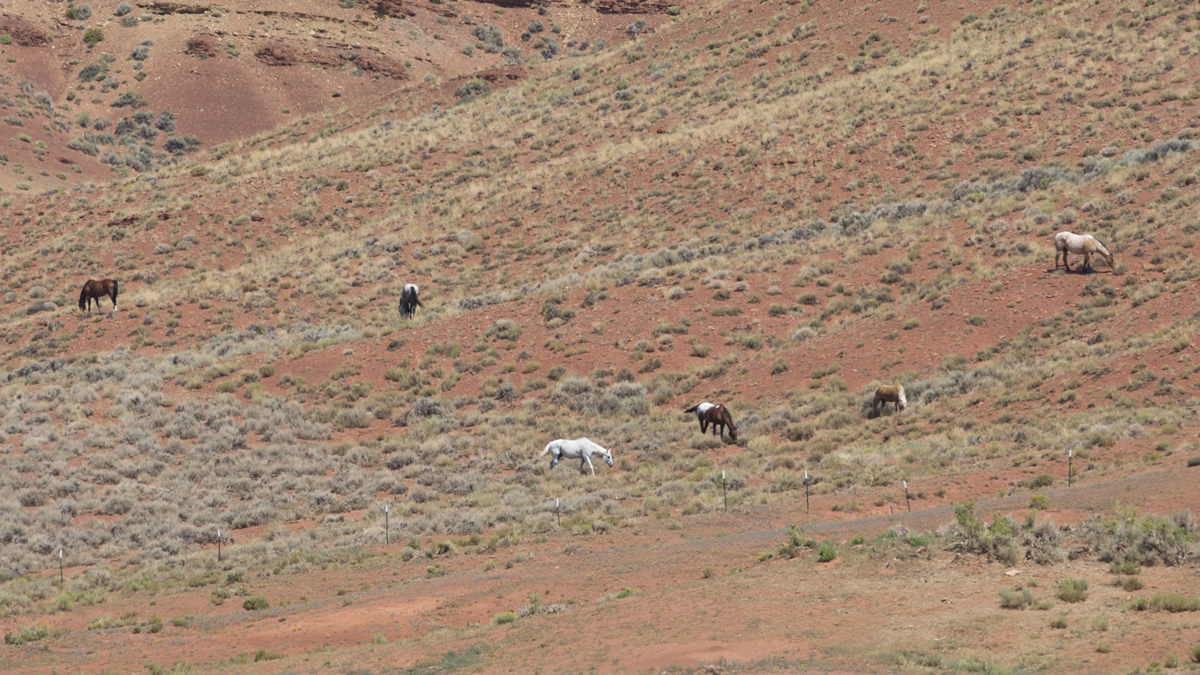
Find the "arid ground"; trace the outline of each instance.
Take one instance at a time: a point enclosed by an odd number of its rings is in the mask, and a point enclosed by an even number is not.
[[[537,4],[443,0],[58,3],[17,0],[0,7],[0,230],[3,234],[0,382],[0,670],[17,673],[392,672],[1197,672],[1200,668],[1198,321],[1196,239],[1200,230],[1200,11],[1190,1],[905,3],[607,0]],[[585,436],[613,451],[614,467],[594,459],[595,475],[539,455],[550,440]],[[729,407],[738,438],[703,433],[689,408],[704,400]],[[1109,253],[1057,259],[1052,237],[1063,230],[1093,234]],[[79,289],[88,278],[118,280],[118,297],[81,312]],[[874,388],[893,381],[906,387],[907,408],[872,410]],[[402,285],[419,284],[423,306],[409,319],[396,311]]]

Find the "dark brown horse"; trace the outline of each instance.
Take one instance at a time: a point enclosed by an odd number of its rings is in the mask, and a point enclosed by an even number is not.
[[[724,428],[728,427],[731,440],[735,442],[738,440],[737,431],[730,414],[724,405],[704,402],[683,411],[687,413],[696,412],[703,433],[707,432],[708,425],[712,425],[714,435],[720,435],[724,441]]]
[[[415,316],[416,306],[424,307],[419,298],[419,287],[415,284],[410,283],[404,286],[400,299],[398,308],[402,317],[411,317]]]
[[[113,312],[117,311],[118,281],[110,279],[89,280],[84,284],[79,297],[79,310],[90,313],[91,301],[95,300],[97,311],[100,312],[100,298],[107,295],[113,303]]]

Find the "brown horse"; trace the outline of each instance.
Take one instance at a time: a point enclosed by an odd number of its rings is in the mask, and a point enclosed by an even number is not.
[[[895,385],[882,385],[877,388],[874,394],[872,406],[872,413],[878,416],[880,405],[883,404],[886,411],[886,403],[894,403],[896,413],[906,409],[908,404],[905,392],[902,385],[897,384]]]
[[[118,281],[111,279],[104,279],[100,280],[89,280],[84,284],[79,297],[79,309],[90,313],[91,301],[95,300],[97,311],[100,312],[100,298],[107,295],[113,303],[113,312],[117,311]]]
[[[687,413],[696,412],[703,433],[707,432],[708,424],[713,425],[713,435],[720,434],[724,441],[724,428],[728,426],[731,440],[735,442],[738,440],[737,432],[728,409],[722,405],[704,402],[683,411]]]

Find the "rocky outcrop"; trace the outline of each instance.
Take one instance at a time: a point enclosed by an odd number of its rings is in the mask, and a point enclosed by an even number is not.
[[[258,60],[268,66],[290,66],[298,63],[295,49],[281,43],[272,43],[259,48],[256,52],[255,55]]]
[[[255,53],[256,58],[267,66],[293,66],[302,63],[336,68],[345,65],[352,65],[366,72],[377,73],[393,79],[403,79],[406,75],[406,69],[402,63],[391,57],[374,50],[352,49],[344,45],[335,45],[312,51],[300,51],[283,42],[273,42],[259,48]]]
[[[598,12],[608,14],[647,14],[664,13],[670,5],[675,3],[662,0],[594,0],[592,7]]]
[[[376,17],[381,19],[390,17],[397,18],[411,17],[416,15],[415,10],[408,6],[401,0],[378,0],[369,4],[369,8],[375,13]]]
[[[48,45],[50,40],[46,33],[30,22],[18,17],[3,14],[0,18],[0,34],[9,34],[12,38],[14,44],[26,47],[36,47]]]
[[[207,35],[196,35],[189,38],[185,44],[185,53],[192,56],[207,57],[213,57],[217,56],[217,49],[214,44],[215,38]]]
[[[145,10],[153,13],[162,15],[181,14],[203,14],[208,12],[213,9],[222,9],[217,7],[206,5],[188,4],[166,0],[156,0],[152,2],[141,2],[137,3],[138,7]]]

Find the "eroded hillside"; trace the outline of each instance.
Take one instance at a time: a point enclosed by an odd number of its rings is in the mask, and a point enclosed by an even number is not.
[[[1197,507],[1185,490],[1195,434],[1196,202],[1195,9],[1187,3],[1156,3],[1136,10],[1110,3],[883,7],[819,1],[774,7],[737,1],[671,9],[649,30],[622,17],[624,41],[506,63],[499,54],[468,76],[439,61],[420,82],[361,95],[246,138],[192,148],[185,161],[153,165],[116,181],[4,198],[4,442],[8,457],[1,480],[14,518],[0,535],[7,579],[46,570],[61,547],[80,593],[131,591],[107,571],[120,564],[162,579],[171,566],[196,571],[168,583],[225,592],[251,577],[309,573],[335,556],[366,554],[384,536],[380,507],[389,505],[389,534],[408,548],[378,553],[409,576],[471,587],[485,558],[562,550],[562,537],[623,551],[622,536],[682,531],[718,543],[730,528],[743,528],[739,546],[760,546],[789,519],[851,541],[903,509],[930,512],[848,564],[842,583],[872,573],[901,544],[954,520],[969,539],[952,550],[914,543],[932,569],[971,564],[955,581],[1028,558],[1045,580],[1070,563],[1094,575],[1119,558],[1100,533],[1118,502],[1162,511]],[[1117,522],[1174,536],[1153,581],[1171,589],[1193,568],[1194,519],[1144,520],[1126,510]],[[614,449],[616,465],[582,477],[569,462],[552,471],[537,454],[551,439],[584,435]],[[469,591],[471,609],[416,609],[414,615],[469,635],[435,639],[422,655],[485,637],[491,606]],[[1092,233],[1114,251],[1115,265],[1057,270],[1051,237],[1064,229]],[[73,304],[86,277],[119,277],[121,312],[81,317]],[[704,399],[730,405],[739,428],[736,444],[703,434],[684,409]],[[11,582],[8,613],[47,612],[48,579]],[[785,556],[740,549],[720,553],[734,586]],[[276,46],[259,65],[317,59],[309,73],[342,73],[328,52]],[[872,414],[870,392],[885,381],[903,382],[911,405],[901,413]],[[925,663],[922,657],[821,648],[830,664]],[[1123,608],[1112,617],[1135,628],[1106,639],[1124,646],[1164,627]],[[997,511],[984,537],[954,505],[987,498]],[[425,307],[403,321],[395,307],[402,283],[419,283]],[[530,30],[537,8],[504,6],[489,14]],[[89,595],[66,629],[65,646],[104,602]],[[210,561],[217,527],[235,536],[231,563]],[[999,664],[1063,667],[1034,649]],[[273,36],[309,21],[272,8]],[[1127,651],[1101,668],[1144,666],[1146,654]],[[587,35],[587,17],[538,34]],[[603,613],[616,596],[554,610]],[[668,599],[691,582],[675,576],[653,591]],[[402,651],[429,633],[416,629],[390,637]],[[1085,496],[1065,490],[1067,451]],[[695,664],[643,655],[631,668]],[[337,643],[349,650],[382,644],[366,633]],[[1144,496],[1131,488],[1153,478],[1172,488]],[[37,120],[36,91],[11,99]],[[1051,517],[1085,526],[1060,540]],[[959,641],[946,658],[984,658]],[[719,652],[744,663],[762,650]],[[659,547],[655,565],[676,569]],[[579,11],[551,4],[551,18]],[[793,658],[807,646],[783,639]],[[808,491],[816,508],[798,517]]]

